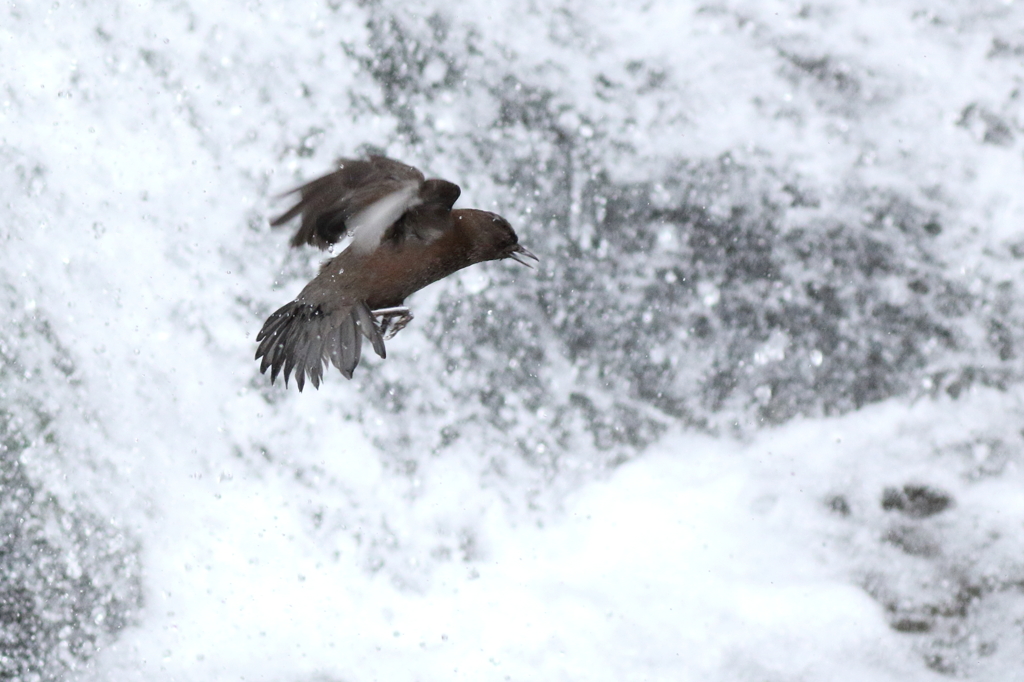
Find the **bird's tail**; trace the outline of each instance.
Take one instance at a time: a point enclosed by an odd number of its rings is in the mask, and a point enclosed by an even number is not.
[[[297,301],[287,303],[268,318],[256,338],[258,344],[255,359],[262,359],[260,370],[263,374],[270,367],[272,384],[282,370],[286,386],[290,375],[294,369],[296,383],[301,393],[307,374],[314,387],[318,388],[328,361],[338,368],[345,377],[350,379],[360,359],[363,335],[370,341],[375,352],[382,358],[386,357],[384,341],[368,307],[363,301],[336,311],[325,312],[321,306]]]

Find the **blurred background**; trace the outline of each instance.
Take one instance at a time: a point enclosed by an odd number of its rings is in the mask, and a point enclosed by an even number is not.
[[[1024,8],[1013,0],[526,2],[414,3],[380,0],[82,2],[7,2],[0,14],[0,551],[0,678],[15,680],[251,680],[338,682],[360,680],[1024,680],[1024,297]],[[500,261],[472,267],[411,297],[415,321],[388,345],[388,359],[366,358],[351,382],[332,372],[318,392],[271,386],[252,358],[262,320],[301,289],[325,254],[288,248],[289,232],[267,225],[288,204],[278,195],[330,169],[337,157],[383,153],[462,185],[460,205],[502,213],[541,262],[536,272]]]

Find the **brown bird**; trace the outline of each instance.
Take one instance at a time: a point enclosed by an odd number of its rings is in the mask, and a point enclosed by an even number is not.
[[[282,370],[286,385],[292,371],[301,392],[307,375],[317,389],[329,360],[349,380],[360,359],[363,335],[381,358],[386,357],[384,342],[413,319],[403,301],[414,292],[461,269],[483,261],[510,258],[529,267],[523,257],[538,259],[518,243],[518,237],[506,219],[488,211],[452,208],[462,191],[458,185],[441,179],[426,179],[418,169],[385,157],[373,156],[366,160],[340,159],[337,170],[288,192],[300,194],[299,202],[270,223],[276,228],[301,215],[301,224],[291,241],[293,248],[308,244],[325,250],[346,236],[352,239],[340,254],[324,263],[318,275],[290,302],[269,316],[256,338],[262,374],[270,368],[272,384]]]

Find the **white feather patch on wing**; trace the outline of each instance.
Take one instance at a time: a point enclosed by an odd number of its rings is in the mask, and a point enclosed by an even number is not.
[[[389,194],[370,205],[351,219],[349,224],[352,236],[351,248],[363,252],[370,252],[377,248],[385,231],[409,209],[421,203],[418,196],[419,182],[410,181],[401,188]]]

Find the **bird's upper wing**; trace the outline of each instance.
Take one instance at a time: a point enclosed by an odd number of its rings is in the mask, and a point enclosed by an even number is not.
[[[294,206],[271,222],[271,226],[279,226],[301,214],[301,224],[292,240],[293,247],[308,244],[324,249],[340,240],[347,233],[352,233],[358,249],[371,250],[379,244],[381,237],[408,209],[421,203],[420,190],[426,178],[418,169],[386,157],[372,156],[366,160],[341,159],[337,171],[316,179],[289,192],[299,193],[300,199]]]

